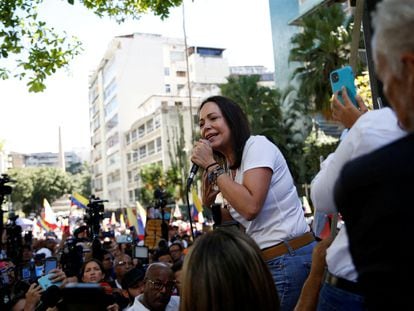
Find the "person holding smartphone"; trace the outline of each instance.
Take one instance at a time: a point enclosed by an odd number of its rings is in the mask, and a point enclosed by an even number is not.
[[[407,134],[399,125],[395,112],[389,107],[366,112],[367,108],[358,95],[357,101],[360,106],[359,110],[353,105],[345,89],[342,91],[343,105],[339,100],[336,93],[332,99],[331,107],[336,119],[346,127],[350,128],[348,133],[342,140],[335,151],[321,164],[321,169],[311,183],[311,198],[316,212],[327,214],[333,214],[338,213],[337,207],[334,201],[334,187],[337,179],[344,165],[349,161],[383,146]],[[317,310],[330,310],[332,305],[342,306],[340,310],[366,310],[364,298],[358,280],[358,274],[353,263],[349,249],[346,221],[331,244],[327,249],[326,261],[327,267],[317,303]]]

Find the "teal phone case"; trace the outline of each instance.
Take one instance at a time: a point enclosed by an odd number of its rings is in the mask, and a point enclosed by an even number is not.
[[[338,93],[338,97],[342,104],[344,104],[343,99],[341,95],[342,87],[345,86],[348,95],[352,102],[357,108],[359,107],[357,103],[355,98],[357,94],[355,85],[354,80],[354,76],[352,68],[350,66],[346,66],[335,70],[330,73],[330,81],[333,94],[334,93]]]

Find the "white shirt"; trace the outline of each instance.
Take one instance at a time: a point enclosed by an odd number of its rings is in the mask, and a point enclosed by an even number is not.
[[[334,195],[333,191],[335,183],[345,163],[359,156],[369,153],[406,135],[406,132],[401,129],[398,125],[398,121],[395,114],[389,107],[376,110],[370,111],[361,116],[349,131],[347,135],[334,152],[322,163],[320,171],[313,180],[311,184],[311,198],[316,210],[326,214],[337,213],[337,209],[334,202]],[[328,249],[326,259],[329,272],[339,277],[352,281],[356,281],[358,276],[354,266],[352,260],[349,250],[349,244],[345,225],[344,225]]]
[[[133,305],[125,310],[126,311],[148,311],[151,309],[146,308],[141,302],[142,299],[144,294],[140,294],[139,296],[135,297]],[[171,296],[170,300],[168,304],[165,309],[165,311],[178,311],[179,309],[179,305],[180,299],[179,301],[179,296]]]
[[[235,179],[237,183],[242,184],[244,172],[254,168],[266,167],[270,168],[273,172],[268,192],[263,206],[260,212],[254,220],[248,221],[241,216],[234,208],[230,208],[230,212],[233,218],[244,226],[248,235],[254,239],[261,249],[272,246],[285,240],[299,236],[310,230],[304,216],[304,211],[291,175],[285,160],[282,154],[278,148],[264,136],[251,136],[247,141],[244,148],[242,157],[241,166],[237,169]]]

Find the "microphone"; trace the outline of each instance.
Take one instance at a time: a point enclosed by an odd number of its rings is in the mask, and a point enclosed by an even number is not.
[[[195,176],[197,173],[199,167],[198,165],[193,163],[192,167],[191,168],[189,176],[187,180],[187,188],[191,188],[190,187],[193,181]]]

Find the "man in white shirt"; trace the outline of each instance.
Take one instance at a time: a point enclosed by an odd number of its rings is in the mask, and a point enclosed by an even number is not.
[[[179,296],[171,296],[175,286],[173,272],[169,266],[163,263],[156,262],[150,265],[147,269],[144,280],[144,293],[136,297],[133,304],[127,311],[179,311]]]
[[[317,211],[327,214],[338,213],[334,200],[334,186],[344,164],[355,158],[368,153],[404,136],[406,132],[399,127],[397,118],[393,110],[387,107],[382,109],[371,111],[361,116],[350,129],[347,135],[332,154],[322,163],[320,171],[311,183],[311,198],[314,206]],[[349,244],[345,224],[340,230],[338,234],[327,251],[326,259],[327,269],[325,278],[319,295],[318,310],[329,310],[330,306],[335,305],[341,310],[365,310],[364,303],[357,281],[358,276],[349,251]],[[352,123],[343,121],[347,113],[355,109],[344,91],[345,106],[341,104],[335,95],[332,104],[337,119],[346,125],[352,125]],[[358,96],[359,104],[362,112],[363,103]]]

